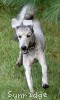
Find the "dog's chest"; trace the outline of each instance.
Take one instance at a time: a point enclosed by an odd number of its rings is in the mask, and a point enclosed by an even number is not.
[[[29,51],[27,55],[28,56],[29,56],[34,59],[36,59],[38,56],[41,50],[41,48],[40,47],[36,47],[35,49]]]

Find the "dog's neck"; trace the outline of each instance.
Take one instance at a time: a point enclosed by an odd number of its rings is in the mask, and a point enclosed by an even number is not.
[[[32,44],[30,41],[28,48],[28,49],[32,49],[35,48],[36,42],[35,44],[35,40]]]
[[[34,49],[36,45],[35,36],[34,34],[34,39],[33,44],[31,41],[29,44],[28,49]]]

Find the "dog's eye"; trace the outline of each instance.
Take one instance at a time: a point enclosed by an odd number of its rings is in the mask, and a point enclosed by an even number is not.
[[[27,38],[31,36],[29,35],[27,35]]]
[[[20,34],[19,37],[20,38],[22,38]]]

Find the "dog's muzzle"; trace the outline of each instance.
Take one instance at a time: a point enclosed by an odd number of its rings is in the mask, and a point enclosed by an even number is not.
[[[35,41],[32,43],[30,42],[28,47],[28,49],[25,45],[21,46],[22,53],[25,54],[29,51],[28,50],[34,49],[36,44]]]
[[[22,53],[25,54],[29,51],[28,50],[27,47],[23,45],[24,46],[21,46]]]

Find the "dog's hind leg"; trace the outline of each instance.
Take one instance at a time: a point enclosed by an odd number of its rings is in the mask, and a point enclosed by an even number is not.
[[[42,70],[42,87],[44,88],[48,88],[50,86],[48,86],[47,73],[47,65],[45,59],[45,55],[43,51],[42,50],[38,56],[39,63],[41,64]]]
[[[23,55],[21,51],[19,53],[19,57],[16,63],[16,64],[19,68],[22,64],[23,62]]]

